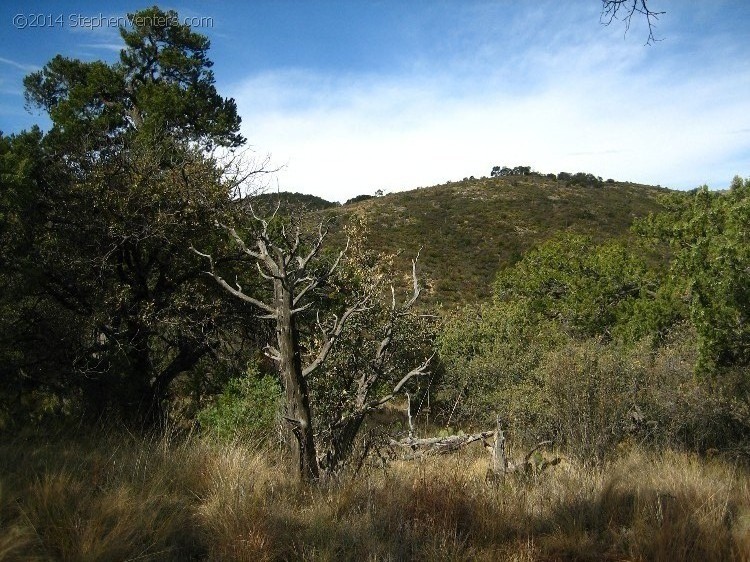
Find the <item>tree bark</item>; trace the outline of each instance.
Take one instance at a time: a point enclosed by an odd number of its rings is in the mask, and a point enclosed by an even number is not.
[[[286,276],[281,274],[280,278],[274,279],[274,292],[276,315],[276,332],[279,355],[279,369],[285,392],[285,417],[297,442],[297,446],[293,449],[301,480],[306,481],[318,480],[319,470],[312,424],[312,418],[307,383],[303,376],[297,330],[295,324],[295,318],[292,312],[293,295],[286,284]]]
[[[355,440],[363,423],[367,412],[363,409],[354,413],[339,424],[333,427],[334,431],[331,440],[329,449],[326,454],[324,467],[327,473],[335,473],[338,469],[348,458],[353,449]]]

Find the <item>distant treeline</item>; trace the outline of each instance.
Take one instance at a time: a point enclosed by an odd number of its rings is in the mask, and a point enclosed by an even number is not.
[[[490,175],[492,177],[529,176],[543,176],[560,181],[565,181],[571,184],[585,186],[597,187],[607,183],[615,183],[614,179],[603,180],[603,178],[587,172],[578,172],[574,173],[564,172],[543,174],[532,170],[530,166],[516,166],[512,168],[505,166],[493,166]]]

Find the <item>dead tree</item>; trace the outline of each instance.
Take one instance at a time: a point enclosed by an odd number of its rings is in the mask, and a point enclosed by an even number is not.
[[[247,244],[233,227],[221,225],[248,260],[255,263],[257,274],[273,286],[273,302],[267,302],[245,293],[240,283],[230,284],[216,270],[211,255],[192,249],[207,260],[211,268],[206,273],[231,295],[263,311],[260,317],[275,321],[276,345],[267,345],[265,352],[277,365],[284,392],[285,419],[296,443],[293,451],[301,480],[310,482],[319,479],[321,471],[328,473],[336,470],[349,453],[367,413],[391,400],[414,377],[427,374],[431,357],[402,376],[387,395],[374,398],[373,390],[392,371],[385,360],[393,343],[393,330],[396,320],[413,306],[420,293],[416,275],[416,258],[413,262],[413,295],[399,307],[393,291],[390,321],[370,363],[371,368],[357,379],[356,390],[346,414],[325,430],[330,437],[327,451],[319,457],[319,445],[315,430],[308,385],[311,375],[323,365],[351,318],[370,309],[379,295],[374,288],[349,297],[349,302],[340,314],[332,314],[328,321],[320,321],[320,310],[315,313],[315,327],[322,336],[318,349],[304,353],[300,343],[300,320],[303,313],[309,318],[316,305],[316,290],[334,275],[349,247],[349,240],[330,265],[320,270],[320,253],[329,230],[321,223],[311,244],[302,243],[299,226],[289,232],[284,224],[275,236],[269,228],[279,209],[268,220],[258,217],[250,206],[250,211],[257,227],[251,244]]]
[[[395,447],[399,447],[411,451],[413,457],[419,457],[422,453],[446,454],[455,452],[463,448],[472,443],[480,441],[484,441],[495,435],[495,431],[486,431],[473,434],[459,434],[442,437],[422,438],[415,438],[411,436],[406,437],[399,440],[391,439],[390,444]]]
[[[666,12],[660,11],[654,11],[649,8],[649,0],[602,0],[602,8],[600,16],[600,22],[605,25],[610,25],[614,19],[621,19],[625,24],[625,34],[629,31],[633,16],[637,14],[645,18],[648,26],[648,34],[646,45],[650,45],[655,42],[660,40],[655,37],[654,32],[655,22]]]

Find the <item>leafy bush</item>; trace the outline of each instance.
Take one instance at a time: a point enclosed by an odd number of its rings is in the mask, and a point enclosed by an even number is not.
[[[667,211],[642,221],[636,226],[641,233],[671,245],[674,252],[670,273],[687,301],[691,320],[699,335],[699,372],[716,375],[725,369],[742,368],[750,365],[750,233],[747,227],[750,222],[750,178],[745,180],[736,176],[727,192],[712,192],[704,187],[686,196],[674,195],[667,201]]]
[[[737,209],[724,209],[722,198],[697,191],[695,198],[703,197],[723,212],[690,220],[701,222],[699,241],[725,258],[720,264],[688,261],[694,245],[689,235],[687,249],[679,248],[669,265],[662,249],[620,240],[597,245],[589,236],[567,235],[549,240],[500,273],[495,286],[495,300],[490,304],[461,310],[446,322],[438,344],[445,370],[441,394],[444,417],[450,421],[488,425],[498,414],[514,439],[524,447],[550,438],[583,461],[599,463],[615,452],[622,442],[635,441],[659,447],[680,446],[703,452],[713,449],[748,453],[750,429],[750,383],[744,354],[744,331],[735,328],[746,314],[745,286],[746,260],[741,229],[736,229],[745,184],[736,180],[726,202]],[[642,232],[671,224],[666,214],[640,226]],[[723,362],[706,360],[707,350],[724,349]],[[704,222],[727,224],[718,237]],[[716,291],[707,291],[718,282],[704,271],[709,270],[722,282]],[[677,201],[676,207],[691,216],[694,211]],[[731,311],[723,321],[716,320],[717,311]]]
[[[642,373],[621,361],[618,352],[594,340],[582,342],[573,342],[548,354],[537,371],[542,401],[545,406],[540,412],[537,430],[542,438],[551,438],[563,446],[571,453],[584,460],[600,462],[626,435],[631,417],[637,412],[636,394],[642,383]]]
[[[547,351],[557,348],[567,339],[557,324],[528,309],[524,302],[515,301],[464,308],[447,321],[438,339],[438,348],[445,372],[440,383],[438,392],[444,423],[494,424],[496,413],[514,427],[528,427],[531,422],[525,417],[539,409],[538,394],[529,389],[536,384],[529,378]]]
[[[628,348],[617,341],[606,344],[597,341],[573,342],[549,354],[540,365],[536,379],[543,381],[539,390],[546,407],[542,410],[535,428],[544,438],[552,438],[581,459],[602,460],[624,442],[633,441],[654,446],[660,449],[678,446],[703,453],[711,449],[748,453],[747,436],[750,432],[750,396],[747,392],[747,375],[738,370],[719,379],[696,376],[698,334],[689,323],[676,327],[657,348],[649,337]]]
[[[728,451],[750,453],[747,437],[750,433],[750,394],[748,390],[748,373],[742,369],[734,369],[724,372],[721,377],[710,377],[695,375],[700,355],[698,330],[689,323],[685,323],[671,332],[662,346],[651,355],[649,366],[649,384],[644,405],[644,415],[658,423],[654,438],[662,447],[679,445],[698,451],[716,449]]]
[[[224,388],[223,392],[217,396],[213,402],[198,413],[198,420],[202,431],[223,441],[230,440],[240,437],[268,435],[276,426],[281,394],[280,387],[276,378],[270,375],[261,375],[256,368],[250,366],[245,377],[230,379]]]
[[[649,267],[641,252],[619,240],[597,245],[591,237],[567,233],[549,240],[526,254],[520,262],[500,272],[495,285],[495,296],[502,301],[520,300],[525,303],[529,310],[550,319],[556,319],[570,335],[578,337],[607,336],[621,329],[642,337],[637,328],[628,325],[634,317],[638,325],[654,308],[650,303],[655,300],[662,281],[657,270]],[[675,319],[665,313],[661,315],[651,314],[650,322],[659,328]]]
[[[446,326],[440,340],[446,373],[442,383],[444,418],[451,417],[453,422],[479,422],[488,427],[498,414],[516,446],[527,448],[542,440],[552,440],[570,454],[587,463],[600,464],[619,451],[620,446],[627,443],[637,443],[662,449],[676,446],[701,452],[712,449],[748,453],[747,436],[750,432],[750,399],[747,376],[741,369],[719,378],[695,376],[698,336],[690,322],[678,325],[662,338],[646,337],[634,343],[599,338],[577,339],[562,334],[554,323],[534,323],[529,315],[524,322],[523,309],[516,303],[508,303],[503,309],[487,310],[471,322],[467,316],[457,318]]]

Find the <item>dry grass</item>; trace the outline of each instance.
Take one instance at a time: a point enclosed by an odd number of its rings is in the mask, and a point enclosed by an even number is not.
[[[113,435],[86,440],[59,438],[53,443],[36,438],[17,438],[0,444],[0,560],[562,560],[750,560],[750,488],[747,468],[722,459],[707,459],[680,452],[648,453],[637,450],[623,451],[618,460],[595,470],[566,460],[546,473],[491,482],[486,481],[487,460],[478,450],[453,457],[394,463],[385,468],[366,467],[357,478],[347,475],[312,489],[301,488],[287,474],[285,460],[276,452],[239,445],[220,446],[196,439],[176,442],[164,438],[147,440]]]

